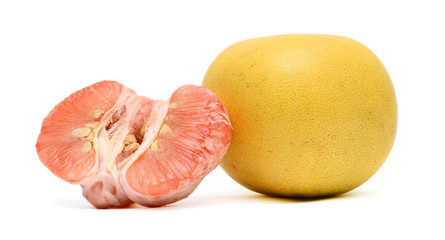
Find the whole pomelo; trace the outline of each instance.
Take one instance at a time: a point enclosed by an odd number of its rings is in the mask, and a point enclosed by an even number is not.
[[[222,168],[236,181],[246,187],[257,192],[274,196],[297,197],[309,197],[333,195],[350,191],[368,180],[382,165],[389,154],[395,139],[397,124],[397,105],[395,93],[390,77],[382,64],[373,52],[359,42],[345,37],[329,35],[283,35],[252,39],[239,42],[225,49],[209,67],[202,84],[212,90],[221,100],[228,111],[233,127],[232,143],[221,164]]]

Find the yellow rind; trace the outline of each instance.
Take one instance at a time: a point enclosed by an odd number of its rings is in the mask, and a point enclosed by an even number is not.
[[[235,180],[251,190],[270,195],[292,197],[311,197],[332,195],[347,192],[359,186],[371,177],[381,166],[388,156],[394,142],[397,128],[397,102],[392,82],[382,63],[369,49],[357,41],[344,37],[329,35],[284,35],[252,39],[236,43],[223,51],[214,61],[207,71],[203,83],[219,97],[228,111],[233,127],[233,133],[230,147],[221,164],[222,168]]]

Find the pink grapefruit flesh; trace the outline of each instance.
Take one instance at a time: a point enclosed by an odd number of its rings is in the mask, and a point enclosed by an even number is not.
[[[160,206],[178,201],[190,195],[205,176],[219,164],[230,143],[231,137],[231,126],[227,112],[221,102],[211,91],[204,87],[189,85],[181,87],[174,92],[169,101],[155,100],[137,95],[134,91],[115,81],[102,81],[75,92],[58,104],[43,121],[41,131],[36,144],[37,152],[42,163],[58,177],[71,183],[82,185],[83,194],[89,202],[97,208],[124,207],[129,205],[133,202],[150,207]]]

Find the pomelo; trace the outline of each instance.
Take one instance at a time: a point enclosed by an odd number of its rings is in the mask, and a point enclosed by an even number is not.
[[[132,202],[151,207],[160,206],[180,200],[191,194],[205,176],[217,166],[228,147],[231,137],[231,126],[226,110],[216,96],[209,90],[204,87],[189,85],[178,88],[168,101],[156,100],[137,95],[134,91],[115,81],[102,81],[82,89],[72,94],[56,106],[43,121],[41,130],[36,146],[38,155],[42,163],[58,177],[71,183],[81,185],[86,199],[97,208],[122,207],[129,206]]]
[[[397,120],[397,106],[395,92],[390,78],[383,65],[373,52],[359,42],[346,37],[327,35],[296,34],[275,36],[252,39],[239,42],[229,47],[219,54],[209,68],[202,83],[218,96],[228,111],[233,127],[232,143],[221,164],[222,168],[237,182],[254,191],[268,195],[290,197],[311,197],[333,195],[350,191],[367,181],[382,165],[389,154],[396,136]]]

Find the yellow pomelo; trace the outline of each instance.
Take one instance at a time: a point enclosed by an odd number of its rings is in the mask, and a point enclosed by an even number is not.
[[[237,182],[250,189],[262,193],[275,196],[298,197],[310,197],[332,195],[347,192],[359,186],[371,177],[381,166],[389,154],[395,139],[397,124],[397,105],[395,93],[390,77],[379,59],[366,47],[357,41],[344,37],[328,35],[303,35],[283,35],[252,39],[239,42],[224,50],[213,62],[206,73],[203,84],[214,92],[221,100],[228,111],[233,127],[232,143],[220,166]]]

